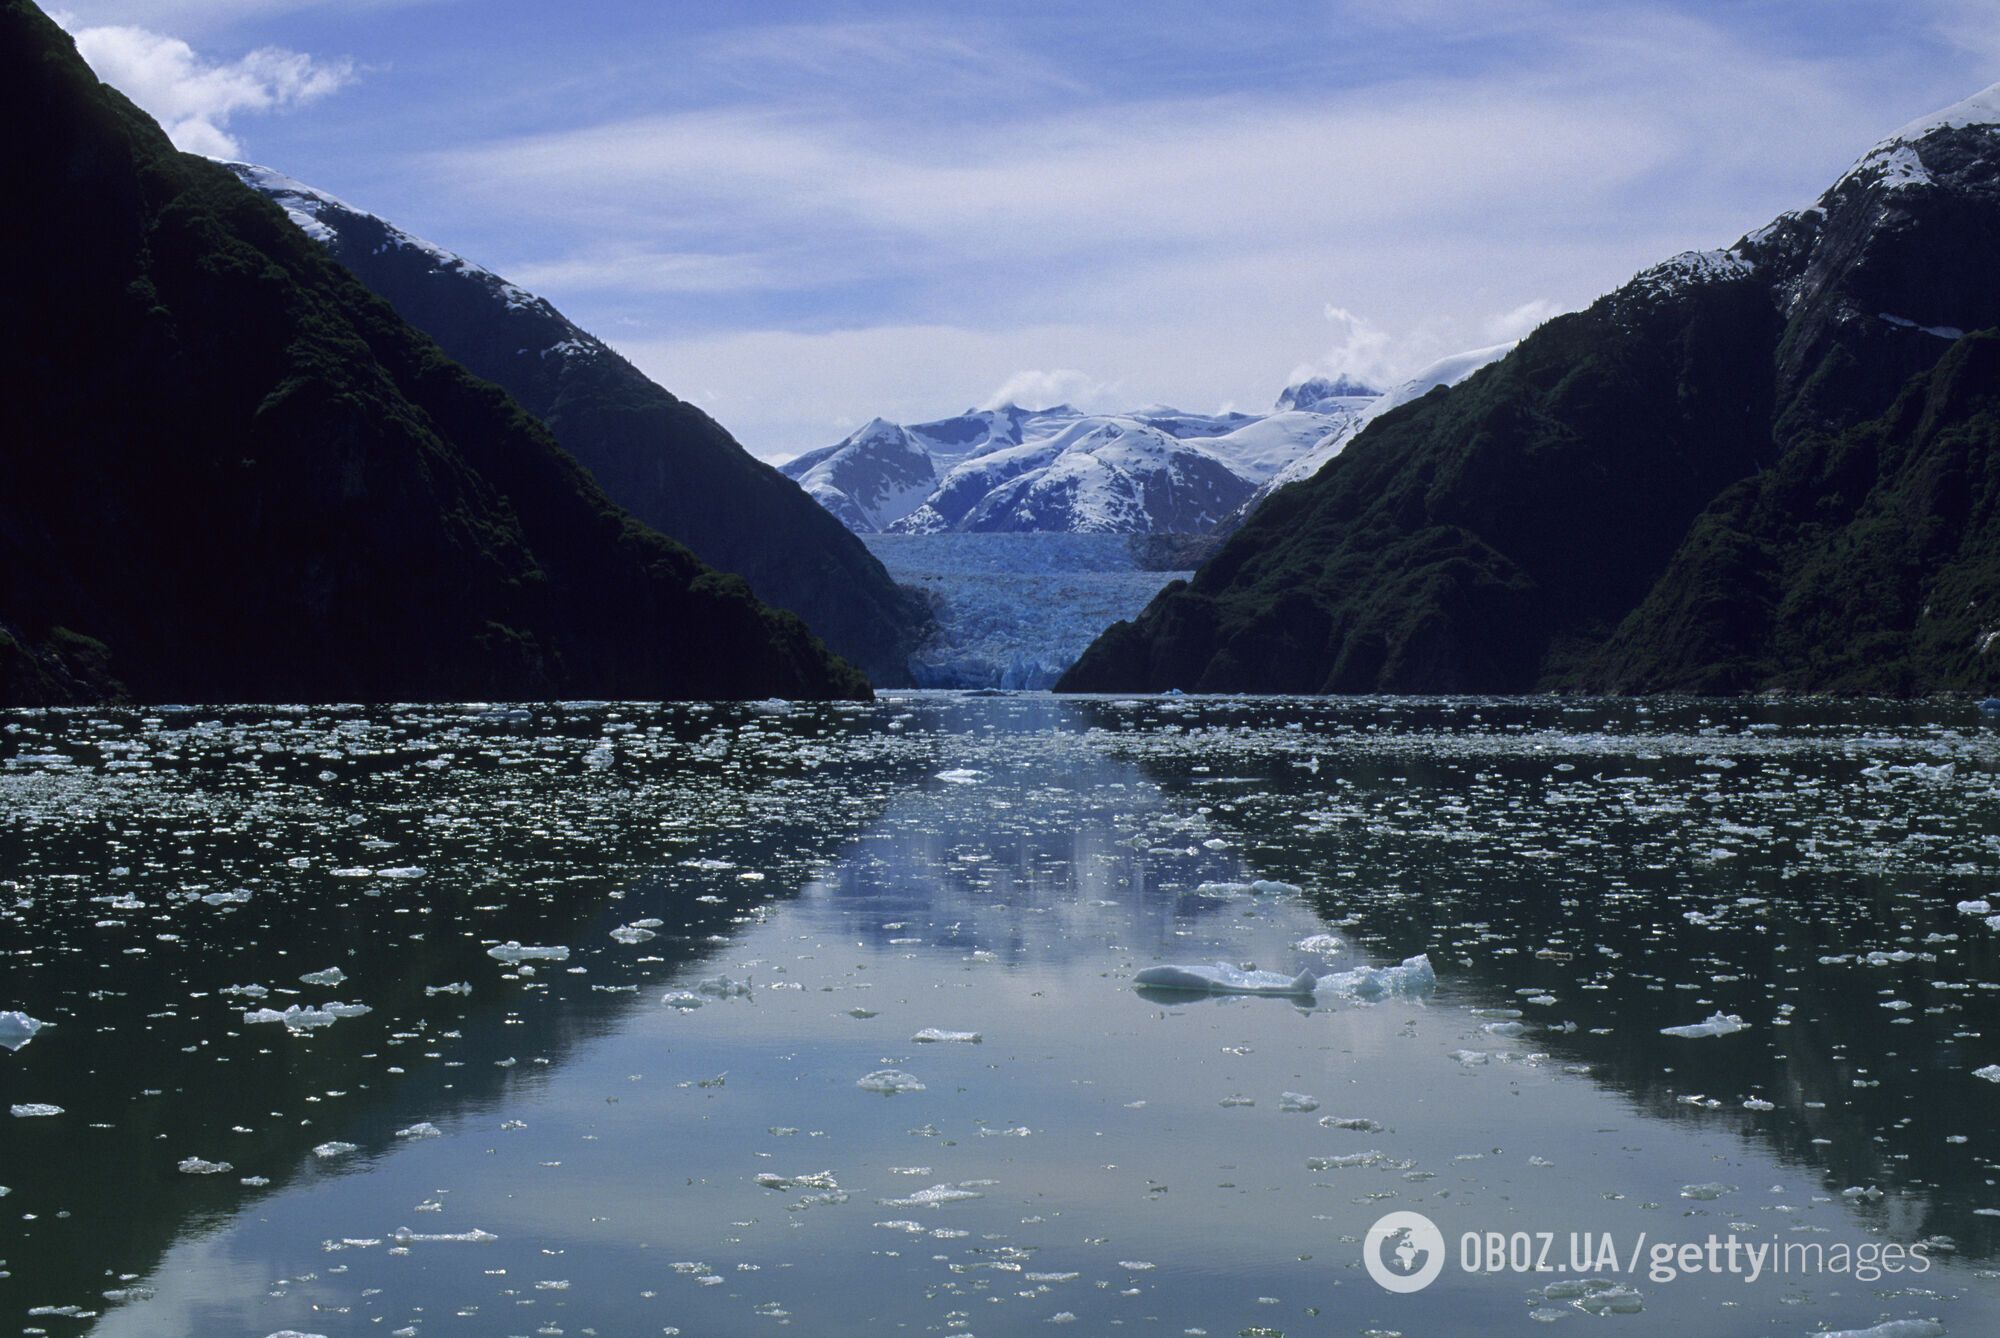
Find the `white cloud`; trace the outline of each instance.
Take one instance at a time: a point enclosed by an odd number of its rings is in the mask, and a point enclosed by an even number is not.
[[[978,407],[982,409],[991,409],[1011,404],[1030,409],[1043,409],[1066,403],[1074,407],[1087,409],[1105,407],[1115,395],[1117,388],[1072,369],[1024,370],[1016,372],[990,394]]]
[[[1562,304],[1547,298],[1534,298],[1506,312],[1493,316],[1484,322],[1483,333],[1487,341],[1492,344],[1516,342],[1553,317],[1570,309]]]
[[[113,25],[71,28],[79,51],[101,79],[119,89],[160,122],[178,148],[215,157],[242,157],[242,144],[225,128],[236,114],[280,111],[310,103],[350,83],[354,77],[352,61],[320,61],[306,54],[275,47],[258,48],[232,62],[205,60],[185,41],[143,28]]]

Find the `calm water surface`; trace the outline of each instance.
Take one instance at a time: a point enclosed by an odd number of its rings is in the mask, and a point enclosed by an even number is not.
[[[2000,1333],[2000,1085],[1975,1073],[1999,1061],[2000,737],[1962,705],[986,699],[917,695],[857,707],[600,707],[13,713],[0,734],[0,1004],[54,1024],[0,1060],[0,1106],[61,1110],[0,1117],[0,1323],[22,1333],[129,1335],[1002,1334],[1161,1334],[1808,1333],[1928,1319],[1954,1335]],[[1439,976],[1430,998],[1188,998],[1135,990],[1133,973],[1163,961],[1334,972],[1422,953]],[[1733,1234],[1745,1242],[1923,1246],[1923,1273],[1646,1276],[1647,1249]],[[1361,1265],[1368,1226],[1398,1208],[1426,1213],[1443,1232],[1451,1264],[1421,1293],[1391,1295]],[[1463,1232],[1546,1232],[1566,1270],[1572,1231],[1642,1255],[1583,1272],[1471,1274],[1458,1265]],[[306,1028],[248,1016],[336,1002],[366,1007]],[[1745,1028],[1698,1040],[1661,1034],[1720,1012]],[[857,1084],[886,1070],[922,1084],[890,1095]],[[916,1041],[927,1027],[980,1039]]]

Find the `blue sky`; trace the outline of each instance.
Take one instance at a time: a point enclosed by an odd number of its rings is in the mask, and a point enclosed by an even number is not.
[[[183,147],[260,161],[366,208],[538,291],[772,459],[828,442],[875,414],[911,422],[996,400],[1263,409],[1291,376],[1318,369],[1387,379],[1448,353],[1513,337],[1677,250],[1724,245],[1782,210],[1807,203],[1868,145],[1905,122],[2000,80],[2000,0],[1749,0],[1717,4],[1560,0],[1326,0],[1322,3],[980,4],[439,0],[67,0],[54,8],[101,73],[170,125]]]

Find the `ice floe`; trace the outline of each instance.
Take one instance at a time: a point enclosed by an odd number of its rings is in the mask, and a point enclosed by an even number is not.
[[[1722,1013],[1718,1011],[1702,1022],[1661,1028],[1660,1034],[1684,1038],[1700,1038],[1725,1036],[1747,1029],[1747,1025],[1739,1015]]]
[[[10,1051],[18,1051],[30,1043],[38,1033],[50,1024],[32,1017],[22,1010],[0,1011],[0,1047]]]
[[[507,963],[517,963],[534,960],[567,961],[571,950],[566,946],[527,946],[512,940],[506,943],[489,948],[486,955],[496,960]]]
[[[886,1069],[871,1072],[856,1081],[856,1086],[865,1090],[890,1095],[925,1091],[927,1086],[913,1075],[903,1071]]]

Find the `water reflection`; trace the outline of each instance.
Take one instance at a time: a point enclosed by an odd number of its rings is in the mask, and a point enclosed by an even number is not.
[[[1834,1240],[1952,1238],[1957,1252],[1922,1280],[1639,1281],[1642,1325],[1781,1332],[1933,1314],[1970,1333],[2000,1319],[1989,1276],[1991,1121],[1981,1118],[1992,929],[1955,909],[1991,874],[1996,790],[1988,735],[1903,708],[1454,702],[1122,702],[914,697],[862,709],[356,713],[233,718],[13,717],[0,857],[16,887],[3,997],[59,1024],[0,1067],[11,1100],[52,1100],[68,1113],[4,1126],[9,1306],[102,1310],[97,1332],[736,1332],[791,1323],[815,1333],[1018,1332],[1052,1321],[1214,1332],[1495,1331],[1583,1313],[1539,1279],[1445,1278],[1419,1297],[1389,1297],[1359,1272],[1359,1236],[1388,1207],[1420,1208],[1446,1228]],[[1159,960],[1330,970],[1429,951],[1444,983],[1433,1003],[1143,998],[1130,975]],[[372,1013],[303,1038],[240,1023],[239,982],[323,1000],[297,976],[337,962]],[[512,971],[485,951],[502,940],[571,947],[570,960]],[[1688,1042],[1658,1032],[1724,1010],[1746,1018],[1743,1034]],[[912,1074],[923,1089],[886,1097],[856,1082],[880,1070]],[[231,1161],[232,1174],[190,1178],[173,1167],[188,1154]],[[615,940],[611,930],[657,920],[655,939]],[[1305,891],[1245,891],[1250,878],[1279,878]],[[153,1300],[105,1301],[136,1281]]]

